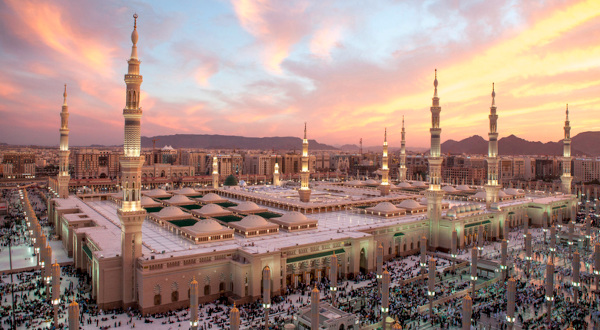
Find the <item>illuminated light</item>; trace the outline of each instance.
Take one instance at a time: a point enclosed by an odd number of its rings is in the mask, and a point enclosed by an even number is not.
[[[52,299],[52,304],[55,305],[61,304],[60,303],[61,300],[59,299],[54,299],[53,301]]]
[[[381,312],[383,313],[387,313],[389,312],[389,308],[383,307],[381,307]]]

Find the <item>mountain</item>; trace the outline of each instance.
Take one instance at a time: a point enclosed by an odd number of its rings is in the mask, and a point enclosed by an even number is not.
[[[563,141],[542,143],[538,141],[529,141],[513,135],[505,137],[498,140],[498,151],[500,155],[551,155],[560,156],[563,152]],[[481,136],[475,135],[459,141],[451,140],[444,141],[441,146],[443,153],[462,154],[479,154],[486,155],[488,151],[488,141]],[[600,155],[600,146],[597,142],[600,137],[600,132],[582,132],[572,138],[572,155],[575,156],[581,155],[596,156]]]
[[[156,148],[169,145],[175,148],[193,148],[216,149],[255,149],[268,150],[272,149],[279,150],[302,150],[302,139],[295,137],[266,137],[258,138],[237,136],[217,135],[191,134],[177,134],[173,135],[164,135],[152,137],[142,137],[141,140],[142,147],[153,147],[152,139],[157,139]],[[309,150],[337,150],[337,148],[329,145],[318,143],[317,141],[309,139]]]

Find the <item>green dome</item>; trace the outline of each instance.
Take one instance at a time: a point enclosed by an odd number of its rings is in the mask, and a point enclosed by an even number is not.
[[[238,185],[238,181],[236,177],[233,175],[229,175],[225,180],[223,184],[225,186],[234,186]]]

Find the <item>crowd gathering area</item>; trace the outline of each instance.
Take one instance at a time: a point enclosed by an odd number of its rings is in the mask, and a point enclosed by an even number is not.
[[[514,329],[600,329],[600,295],[594,279],[594,257],[593,244],[599,242],[598,221],[594,207],[588,210],[592,217],[592,233],[589,246],[579,247],[558,244],[554,253],[554,299],[551,312],[551,324],[547,324],[545,286],[546,266],[550,257],[549,240],[541,228],[512,228],[508,235],[508,277],[516,281],[516,306]],[[0,329],[11,329],[14,321],[18,329],[40,329],[67,328],[67,305],[76,300],[80,309],[80,326],[85,329],[189,329],[189,310],[185,309],[152,315],[142,315],[135,310],[99,310],[90,295],[90,276],[74,270],[67,258],[61,262],[59,320],[57,327],[53,324],[53,308],[39,269],[29,269],[9,274],[9,264],[1,258],[2,275],[0,279]],[[469,267],[472,246],[468,246],[454,258],[447,254],[430,252],[427,258],[434,258],[436,263],[434,313],[429,312],[428,284],[420,265],[420,254],[411,255],[387,260],[382,267],[390,273],[389,316],[405,329],[462,329],[462,305],[465,294],[471,295],[473,283]],[[375,271],[346,279],[339,279],[335,304],[340,310],[357,315],[358,323],[355,328],[371,326],[381,321],[381,293]],[[471,324],[474,329],[506,329],[507,282],[501,279],[500,273],[484,273],[477,277],[475,294],[472,298]],[[320,291],[321,302],[333,303],[328,278],[323,276],[322,281],[285,288],[283,294],[271,298],[270,329],[281,329],[293,320],[300,308],[310,306],[310,291],[316,286]],[[17,189],[3,189],[1,197],[9,202],[9,214],[0,217],[0,248],[4,254],[10,242],[12,248],[30,249],[32,245],[24,223],[23,206]],[[233,307],[224,298],[210,303],[199,305],[199,329],[229,329],[229,313]],[[239,306],[242,329],[262,329],[264,324],[264,312],[260,301]],[[47,224],[46,205],[47,191],[36,188],[26,188],[32,206],[48,238],[52,240],[52,228]],[[501,255],[501,242],[485,242],[480,259],[499,262]],[[576,303],[574,297],[572,258],[575,249],[581,256],[579,298]],[[525,259],[524,234],[525,229],[532,234],[533,254],[530,262]],[[582,206],[576,220],[576,224],[582,224],[587,212]]]

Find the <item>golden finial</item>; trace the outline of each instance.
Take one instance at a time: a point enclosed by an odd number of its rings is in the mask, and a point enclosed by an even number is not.
[[[491,97],[492,95],[492,106],[495,106],[495,83],[491,84],[493,85],[492,92]]]
[[[305,121],[304,134],[304,139],[308,138],[307,137],[307,124]]]
[[[63,95],[64,99],[64,105],[67,105],[67,85],[65,82],[64,87],[64,91]]]
[[[387,140],[387,128],[385,128],[384,135],[384,142],[388,141]]]
[[[437,97],[437,89],[438,85],[437,74],[437,67],[435,70],[434,88],[434,97]]]
[[[569,110],[568,109],[568,104],[566,104],[566,120],[568,121]]]
[[[137,20],[138,16],[137,13],[134,13],[133,17],[134,19],[134,29],[136,29],[137,25]]]

